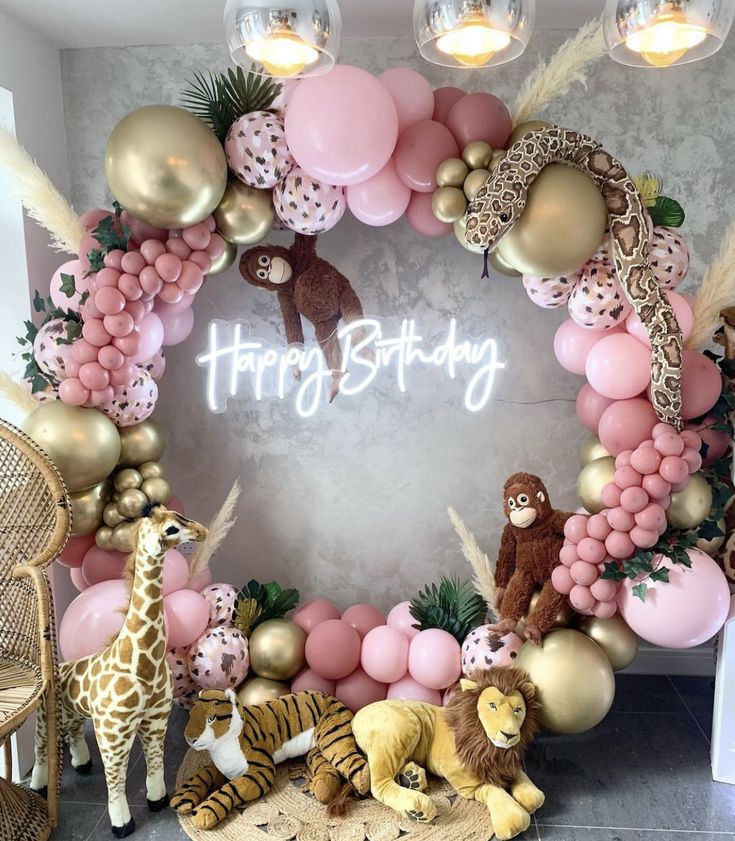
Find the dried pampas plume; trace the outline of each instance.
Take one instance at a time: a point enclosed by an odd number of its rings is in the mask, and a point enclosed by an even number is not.
[[[708,268],[697,291],[693,306],[693,328],[686,343],[687,347],[696,349],[704,347],[709,343],[714,332],[719,328],[721,311],[735,304],[735,271],[732,267],[735,263],[735,222],[733,222],[725,233],[717,256]]]
[[[223,543],[237,518],[234,511],[240,495],[241,489],[239,478],[233,485],[226,499],[220,509],[210,523],[208,527],[208,534],[204,541],[198,545],[191,559],[189,581],[193,580],[197,575],[208,567],[212,557]]]
[[[29,392],[19,383],[13,379],[10,375],[5,372],[0,370],[0,396],[21,410],[29,414],[35,410],[39,405]]]
[[[463,554],[475,573],[472,582],[476,592],[485,599],[490,609],[492,610],[495,598],[494,565],[490,561],[488,557],[480,548],[472,532],[470,532],[454,508],[448,507],[448,513],[449,517],[460,539]]]
[[[54,249],[73,254],[77,254],[86,231],[80,219],[71,206],[54,186],[48,177],[38,166],[18,142],[13,132],[0,123],[0,165],[4,170],[12,191],[21,202],[29,216],[50,233]]]
[[[586,67],[607,53],[601,21],[593,20],[584,25],[576,35],[564,42],[548,61],[541,61],[524,83],[512,110],[513,128],[536,116],[549,102],[565,94],[575,81],[586,85]]]

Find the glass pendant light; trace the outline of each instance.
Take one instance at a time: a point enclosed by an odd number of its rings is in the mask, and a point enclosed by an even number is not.
[[[278,78],[296,78],[323,73],[332,68],[338,57],[341,35],[341,16],[337,0],[285,0],[281,3],[267,0],[227,0],[224,15],[225,36],[233,62],[248,69],[254,63],[263,66],[265,74]]]
[[[604,15],[604,32],[610,55],[614,60],[626,65],[644,67],[663,67],[695,61],[714,54],[722,45],[732,25],[735,6],[734,0],[607,0]]]
[[[535,0],[414,0],[414,33],[421,55],[432,63],[453,67],[477,68],[503,64],[516,58],[524,52],[533,29],[535,10]]]

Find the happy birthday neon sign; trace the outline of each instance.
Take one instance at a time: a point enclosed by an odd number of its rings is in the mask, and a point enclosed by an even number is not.
[[[399,392],[406,393],[408,369],[420,365],[442,369],[451,380],[456,379],[459,369],[467,368],[471,373],[465,387],[464,404],[471,413],[481,410],[490,399],[497,371],[507,367],[499,360],[496,341],[492,337],[476,341],[458,339],[456,319],[451,319],[446,334],[432,343],[418,333],[413,319],[403,319],[397,335],[387,336],[381,322],[370,317],[340,325],[337,335],[343,349],[342,377],[339,382],[339,393],[347,397],[359,394],[371,385],[382,372],[392,370]],[[211,412],[225,412],[228,398],[238,394],[244,382],[248,382],[257,402],[270,396],[283,400],[293,391],[295,409],[301,417],[311,417],[328,398],[328,385],[334,377],[320,348],[295,345],[277,349],[264,340],[250,337],[247,324],[239,321],[214,320],[209,324],[209,348],[196,357],[196,364],[207,369],[206,397]]]

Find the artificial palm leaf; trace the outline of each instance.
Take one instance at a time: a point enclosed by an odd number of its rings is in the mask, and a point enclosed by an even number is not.
[[[428,585],[410,601],[410,613],[417,623],[414,627],[424,630],[431,628],[439,628],[453,635],[461,644],[470,631],[484,622],[488,609],[487,601],[477,593],[469,582],[461,582],[456,578],[444,577],[438,586],[434,584]]]
[[[235,604],[235,625],[248,638],[256,626],[269,619],[281,618],[298,604],[300,596],[299,591],[291,588],[283,589],[276,581],[262,584],[255,580],[251,580],[239,591]]]

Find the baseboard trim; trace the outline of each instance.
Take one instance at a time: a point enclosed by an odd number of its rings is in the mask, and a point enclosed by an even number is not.
[[[646,643],[641,643],[638,654],[632,664],[622,673],[633,674],[680,675],[714,676],[715,672],[715,657],[713,644],[712,642],[690,649],[677,650],[665,649]]]

